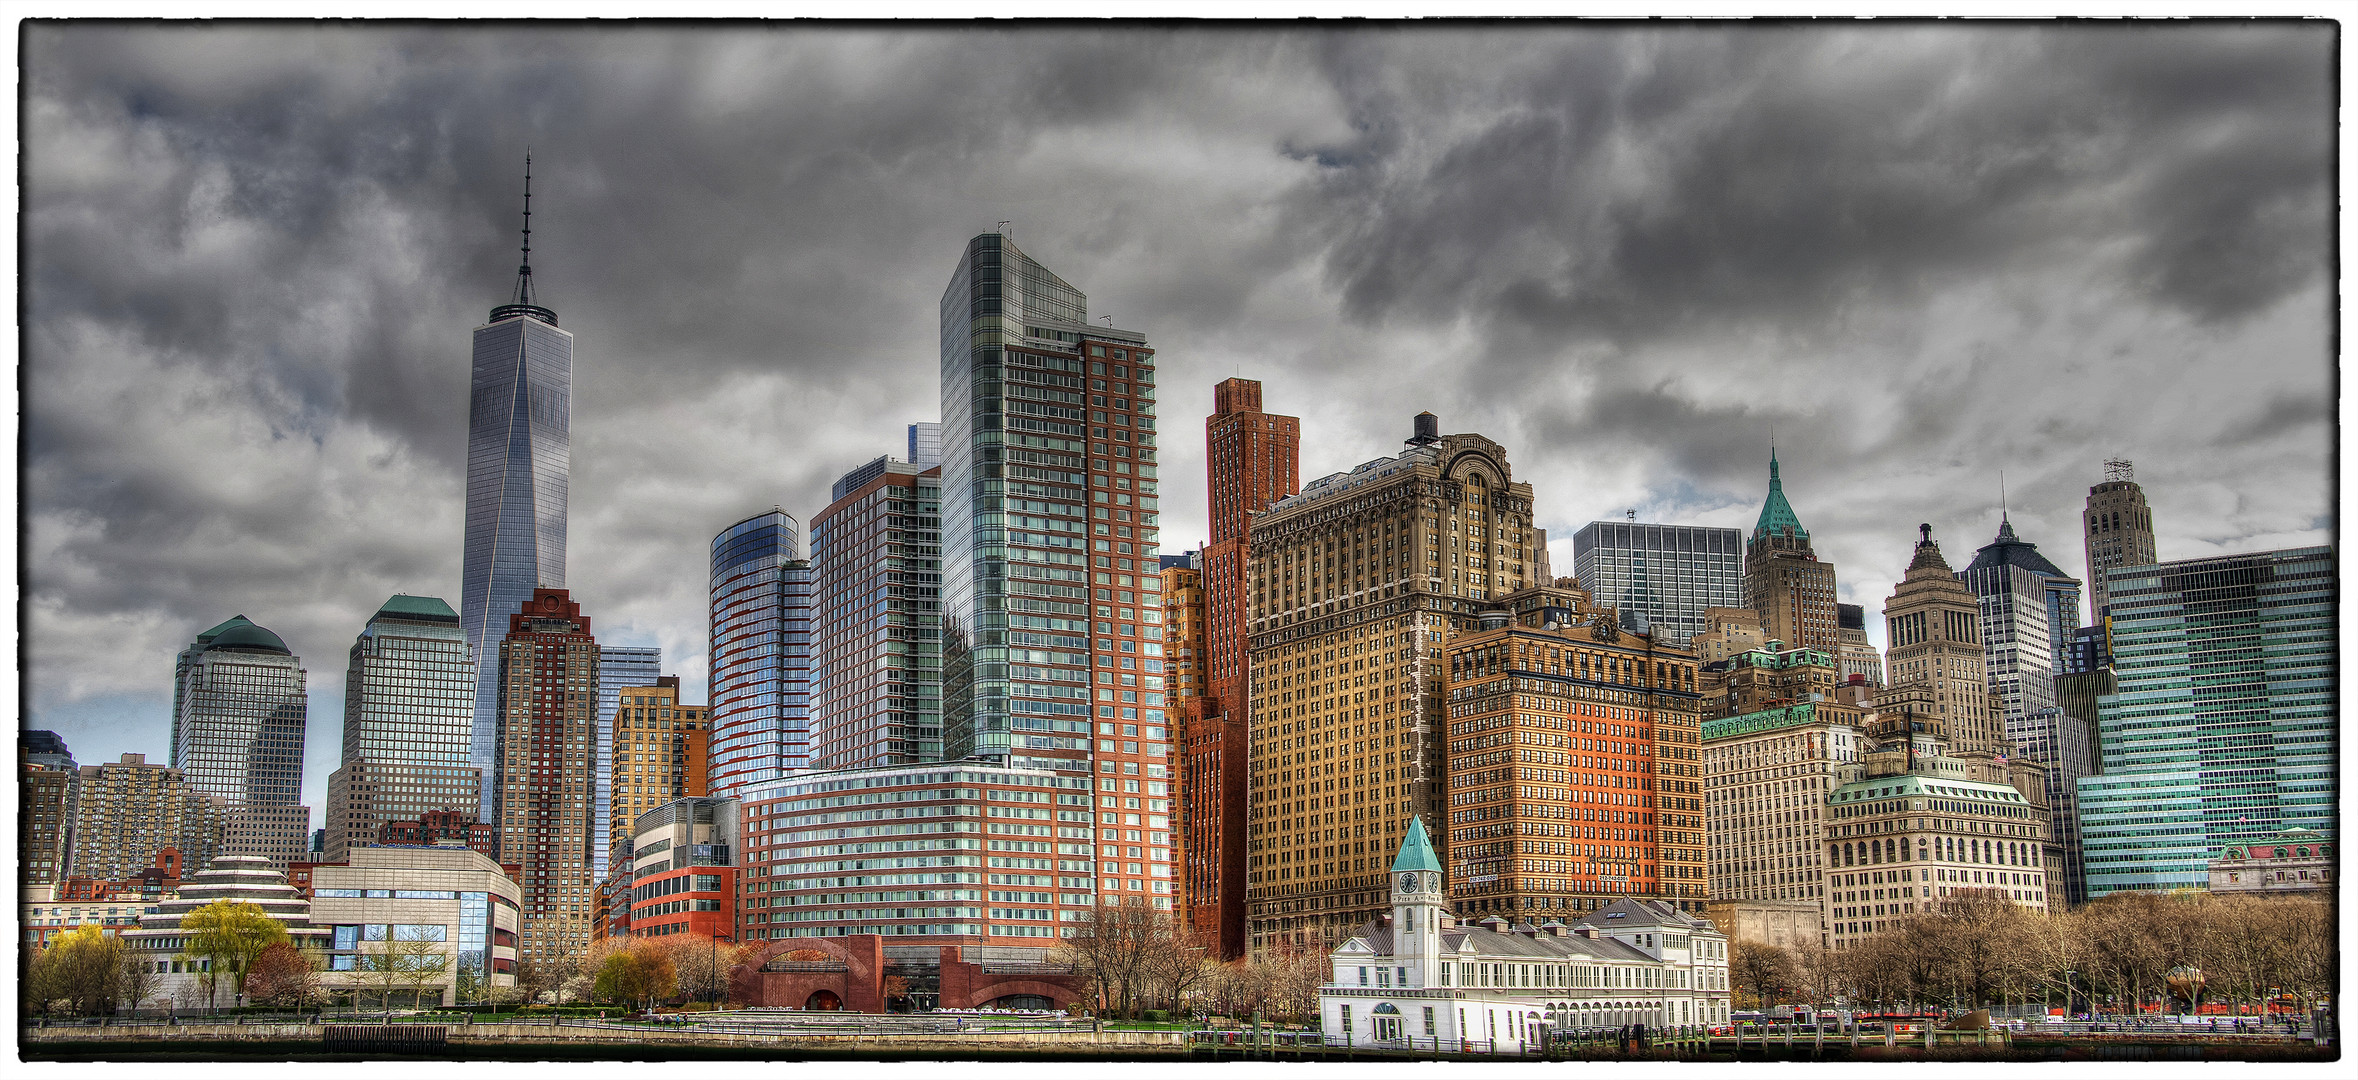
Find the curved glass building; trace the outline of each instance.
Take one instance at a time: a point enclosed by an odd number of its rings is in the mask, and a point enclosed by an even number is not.
[[[798,530],[795,518],[775,508],[725,528],[712,542],[710,587],[710,792],[717,797],[732,797],[745,785],[772,780],[809,764],[808,708],[810,665],[811,572],[809,563],[798,558]]]

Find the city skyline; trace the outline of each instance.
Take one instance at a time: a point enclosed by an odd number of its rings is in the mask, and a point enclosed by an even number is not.
[[[339,656],[387,594],[459,597],[469,331],[513,289],[518,166],[534,150],[539,297],[577,330],[567,583],[610,643],[663,647],[691,702],[705,694],[707,544],[716,531],[774,504],[808,522],[844,470],[900,447],[907,423],[934,421],[939,309],[942,266],[994,223],[1157,349],[1166,553],[1210,539],[1197,426],[1221,377],[1255,378],[1302,420],[1306,481],[1393,451],[1410,413],[1498,440],[1530,483],[1557,568],[1582,524],[1620,519],[1746,529],[1760,508],[1772,425],[1788,497],[1849,602],[1880,610],[1920,520],[1964,552],[1998,533],[2002,468],[2013,529],[2083,580],[2078,514],[2107,457],[2134,459],[2166,561],[2331,541],[2330,27],[1868,28],[1773,34],[1718,26],[1677,33],[1572,24],[1506,40],[1482,28],[1373,33],[711,31],[570,35],[499,30],[29,26],[26,32],[26,727],[57,730],[89,761],[168,753],[168,657],[196,631],[242,611],[310,658]],[[334,685],[313,685],[302,803],[321,807],[343,705]],[[884,61],[916,74],[888,88],[851,72]],[[582,77],[637,57],[635,80]],[[824,109],[762,110],[799,96]]]

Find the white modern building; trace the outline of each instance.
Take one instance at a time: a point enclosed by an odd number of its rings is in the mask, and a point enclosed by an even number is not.
[[[1559,922],[1511,924],[1498,917],[1461,925],[1449,913],[1443,872],[1420,820],[1413,820],[1391,872],[1393,914],[1361,927],[1333,953],[1333,980],[1320,990],[1320,1010],[1329,1041],[1359,1047],[1513,1054],[1538,1052],[1550,1033],[1641,1025],[1653,1028],[1726,1023],[1729,1010],[1726,939],[1707,922],[1661,902],[1619,899],[1568,927]]]
[[[348,862],[313,867],[310,923],[326,933],[323,987],[336,996],[351,993],[369,1004],[386,1000],[452,1005],[490,1001],[498,988],[513,987],[520,920],[520,887],[498,863],[454,840],[430,846],[382,846],[351,849]]]

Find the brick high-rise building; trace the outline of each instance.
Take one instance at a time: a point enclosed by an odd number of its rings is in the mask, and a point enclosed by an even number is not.
[[[536,589],[522,610],[509,617],[508,631],[499,646],[497,758],[493,780],[493,822],[500,830],[500,863],[521,866],[523,936],[519,956],[544,965],[579,957],[590,943],[596,849],[605,843],[604,823],[595,819],[596,772],[607,764],[594,760],[600,652],[588,619],[564,589]]]
[[[1174,909],[1169,751],[1159,567],[1159,482],[1156,464],[1155,355],[1142,334],[1088,322],[1086,296],[995,233],[973,237],[955,267],[941,304],[943,755],[1096,780],[1098,844],[1059,844],[1059,854],[1094,855],[1099,902],[1135,899],[1165,911]]]
[[[639,816],[676,799],[707,797],[710,793],[708,764],[710,731],[709,708],[679,703],[679,678],[661,675],[652,686],[622,688],[611,734],[610,788],[612,792],[606,842],[612,854],[632,837]],[[617,872],[627,868],[628,861],[616,856],[609,865]]]
[[[1223,959],[1242,955],[1247,945],[1246,914],[1247,867],[1246,804],[1252,701],[1251,655],[1246,590],[1253,518],[1299,491],[1299,418],[1263,412],[1260,382],[1234,377],[1215,386],[1215,411],[1207,420],[1207,489],[1213,536],[1201,553],[1201,584],[1204,592],[1203,691],[1187,716],[1183,754],[1184,786],[1194,801],[1186,843],[1192,924],[1217,946]]]
[[[1518,620],[1504,611],[1485,611],[1481,628],[1448,641],[1448,860],[1451,902],[1461,920],[1496,914],[1514,921],[1567,921],[1623,898],[1659,899],[1699,914],[1707,895],[1701,774],[1701,700],[1695,653],[1665,632],[1624,632],[1625,614],[1594,604],[1579,590],[1540,587],[1506,598],[1505,605],[1524,610]]]
[[[1185,756],[1191,733],[1202,724],[1207,624],[1198,550],[1160,558],[1164,620],[1166,626],[1168,710],[1175,718],[1172,742],[1180,748],[1181,760],[1173,772],[1174,863],[1178,873],[1175,906],[1189,926],[1217,945],[1216,907],[1204,907],[1205,924],[1193,924],[1200,911],[1192,898],[1215,888],[1217,866],[1187,858],[1196,822],[1221,813],[1215,788],[1205,800],[1188,784],[1191,779]]]
[[[830,769],[932,761],[941,758],[941,493],[939,468],[880,457],[851,471],[835,483],[832,502],[810,521],[809,766]]]
[[[79,793],[80,772],[64,741],[49,730],[20,732],[20,842],[19,863],[21,883],[27,887],[54,885],[69,877]]]
[[[1835,567],[1816,558],[1808,531],[1800,524],[1784,494],[1777,460],[1772,450],[1769,491],[1746,548],[1743,575],[1744,604],[1760,612],[1764,637],[1789,645],[1835,650],[1839,642]]]
[[[1247,587],[1251,687],[1247,905],[1251,949],[1322,945],[1389,910],[1385,857],[1397,850],[1412,814],[1438,835],[1445,829],[1444,640],[1477,627],[1477,612],[1530,583],[1538,567],[1530,485],[1512,481],[1503,447],[1477,434],[1439,435],[1436,417],[1426,412],[1402,453],[1312,482],[1253,521]]]
[[[325,861],[342,862],[351,846],[368,844],[387,821],[413,820],[430,811],[462,810],[470,821],[479,813],[482,777],[471,761],[476,680],[458,614],[439,598],[396,595],[386,601],[363,628],[350,650],[346,679],[340,767],[329,776],[327,805],[323,813]]]
[[[2107,616],[2110,605],[2108,571],[2117,567],[2154,565],[2160,563],[2151,512],[2140,486],[2134,481],[2133,462],[2115,459],[2105,461],[2105,482],[2091,487],[2083,512],[2083,536],[2085,543],[2090,624],[2098,629],[2099,649],[2105,657],[2111,656]]]

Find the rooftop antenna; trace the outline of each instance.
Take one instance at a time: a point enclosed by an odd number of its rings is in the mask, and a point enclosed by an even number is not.
[[[1007,234],[1008,228],[1012,223],[1011,220],[1002,220],[996,222],[995,231],[1003,235]]]
[[[520,265],[515,303],[521,305],[535,305],[534,294],[529,263],[530,245],[530,173],[531,157],[528,147],[525,158],[524,192],[522,241],[522,261]]]
[[[2001,484],[2001,512],[2002,522],[2007,520],[2008,516],[2007,509],[2007,499],[2006,488],[2002,468],[1999,477]]]
[[[1112,322],[1112,318],[1109,314],[1099,316],[1099,320],[1105,324],[1109,328],[1111,328]]]
[[[1633,523],[1636,521],[1637,513],[1633,507],[1626,511],[1627,520]]]

